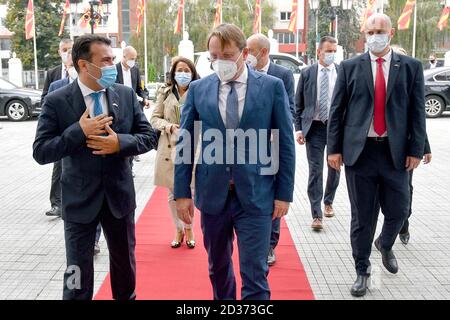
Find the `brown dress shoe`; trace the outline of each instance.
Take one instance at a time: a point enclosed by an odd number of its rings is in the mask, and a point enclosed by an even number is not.
[[[311,226],[314,231],[319,231],[323,229],[323,225],[322,220],[321,218],[314,218],[313,222]]]
[[[324,216],[328,218],[334,217],[334,211],[332,206],[331,204],[329,205],[325,205]]]

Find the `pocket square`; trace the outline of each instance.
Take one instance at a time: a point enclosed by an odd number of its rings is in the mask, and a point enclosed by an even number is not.
[[[114,103],[113,102],[113,107],[119,108],[118,107],[120,106],[118,104]]]
[[[399,67],[400,65],[399,64],[395,64],[394,67]]]

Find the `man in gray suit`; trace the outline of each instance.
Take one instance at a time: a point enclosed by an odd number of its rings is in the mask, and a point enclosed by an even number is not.
[[[313,230],[318,231],[323,230],[323,215],[321,205],[322,197],[324,201],[325,211],[325,217],[334,217],[334,211],[332,205],[339,182],[340,173],[329,166],[328,167],[328,175],[324,198],[323,195],[323,181],[324,151],[327,144],[327,125],[332,95],[336,81],[337,75],[336,65],[334,64],[335,56],[337,49],[337,42],[335,38],[328,36],[324,36],[320,41],[318,51],[319,62],[303,70],[298,85],[296,96],[296,112],[295,116],[296,138],[297,142],[301,145],[306,144],[306,149],[309,167],[308,195],[311,205],[311,209],[313,220],[312,226]]]

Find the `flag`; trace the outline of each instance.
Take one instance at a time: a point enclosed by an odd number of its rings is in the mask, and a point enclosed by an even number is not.
[[[216,10],[214,24],[214,28],[215,28],[221,24],[222,24],[222,0],[217,0],[216,6]]]
[[[450,12],[450,7],[445,7],[442,12],[440,19],[439,19],[437,27],[438,27],[440,31],[447,27],[448,20]]]
[[[88,8],[80,18],[78,22],[78,26],[81,28],[86,28],[88,26],[90,19],[90,11]]]
[[[292,9],[290,21],[288,28],[288,30],[294,33],[297,31],[297,23],[298,5],[298,0],[293,0],[292,5]]]
[[[184,0],[180,0],[178,9],[178,13],[175,27],[174,34],[180,33],[181,32],[183,16],[184,12]]]
[[[253,27],[253,32],[254,34],[261,33],[261,0],[256,0],[255,7],[255,13]]]
[[[26,40],[32,39],[34,36],[35,30],[34,11],[33,4],[33,0],[29,0],[26,14],[25,27],[25,36]]]
[[[368,4],[366,9],[362,17],[361,23],[360,32],[364,32],[365,30],[365,26],[368,19],[373,13],[374,11],[374,6],[376,5],[376,1],[378,0],[368,0]]]
[[[70,14],[70,4],[69,0],[66,0],[66,2],[64,6],[62,19],[61,22],[60,29],[58,34],[59,38],[62,34],[64,30],[65,22],[67,13],[68,14]]]
[[[137,24],[136,33],[140,33],[142,26],[143,19],[145,7],[145,0],[138,0],[137,8],[136,8]]]
[[[413,12],[416,1],[414,0],[407,0],[404,8],[403,11],[398,20],[398,30],[404,30],[409,29],[410,22],[411,20],[411,16]]]

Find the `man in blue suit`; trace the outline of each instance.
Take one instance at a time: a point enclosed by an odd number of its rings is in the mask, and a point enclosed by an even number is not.
[[[194,159],[194,150],[195,122],[200,120],[202,137],[201,148],[202,156],[196,167],[195,192],[195,204],[201,212],[201,224],[204,237],[204,244],[208,254],[210,280],[212,284],[214,299],[236,299],[236,284],[232,261],[234,231],[237,237],[242,285],[241,299],[270,299],[270,291],[267,279],[268,272],[267,255],[269,251],[272,219],[286,215],[293,197],[295,165],[295,148],[292,129],[292,120],[287,97],[282,81],[276,78],[252,71],[244,64],[248,54],[245,35],[239,28],[230,24],[222,24],[213,30],[208,41],[208,48],[215,73],[191,84],[186,103],[182,109],[181,126],[175,170],[175,191],[178,214],[185,223],[191,223],[194,212],[190,186]],[[272,149],[269,159],[263,159],[263,154],[267,155],[268,149]]]
[[[135,191],[128,157],[150,151],[156,144],[156,135],[142,112],[132,89],[115,84],[116,70],[113,62],[114,56],[109,38],[93,35],[85,35],[76,39],[73,49],[73,61],[79,76],[73,83],[53,92],[46,97],[39,120],[33,150],[33,156],[40,165],[62,160],[61,188],[62,192],[62,217],[64,221],[67,267],[64,277],[63,299],[92,300],[94,280],[93,262],[95,237],[97,225],[101,221],[109,249],[112,293],[115,300],[135,299],[135,234],[134,229]]]
[[[270,41],[264,34],[255,34],[247,39],[247,45],[249,52],[249,54],[246,61],[248,65],[262,73],[267,74],[282,80],[287,94],[288,95],[290,110],[293,116],[295,108],[294,103],[294,98],[295,94],[294,87],[294,77],[292,71],[282,66],[277,65],[270,61]],[[275,265],[276,260],[275,249],[279,241],[280,235],[280,219],[277,218],[272,221],[272,226],[270,248],[267,260],[269,266]]]
[[[418,167],[424,152],[425,140],[424,80],[421,62],[407,56],[397,54],[391,49],[389,44],[394,34],[390,18],[383,14],[374,14],[367,21],[365,30],[369,52],[350,60],[342,62],[338,74],[328,125],[328,163],[334,169],[339,170],[344,162],[352,215],[351,228],[351,242],[357,275],[357,279],[351,289],[351,295],[362,296],[366,294],[370,272],[370,257],[373,238],[374,216],[377,212],[373,209],[378,197],[385,219],[380,237],[375,240],[375,247],[381,252],[383,265],[391,273],[398,273],[398,266],[392,247],[408,215],[410,200],[408,172]]]

